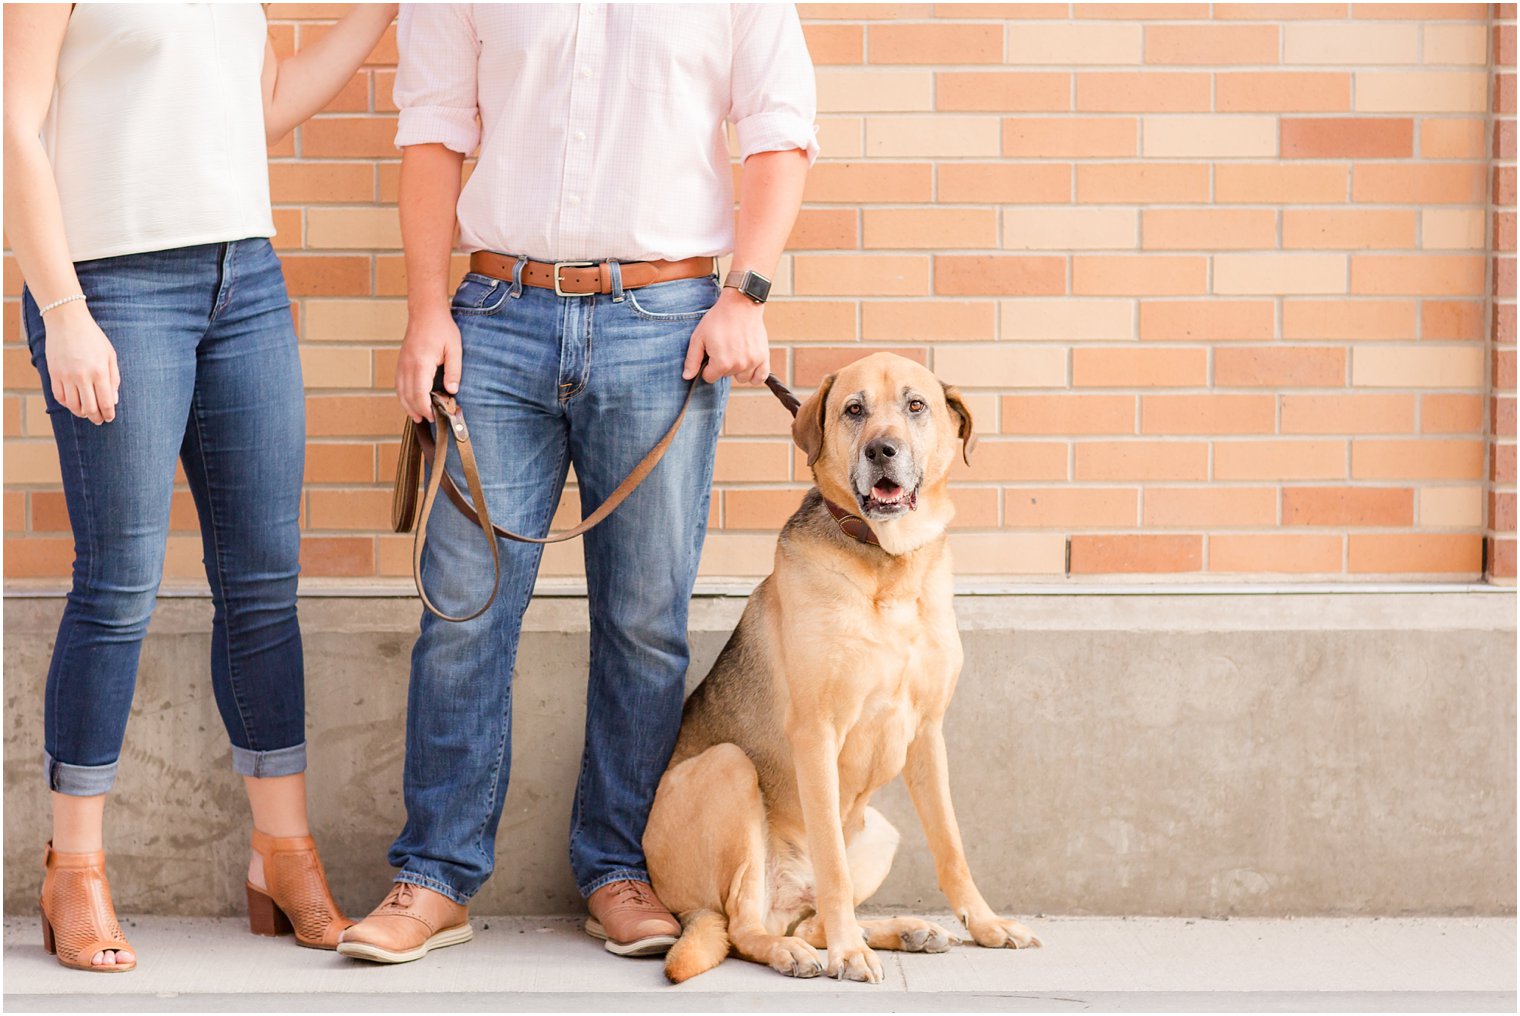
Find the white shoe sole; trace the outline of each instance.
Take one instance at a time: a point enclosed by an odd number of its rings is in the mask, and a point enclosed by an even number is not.
[[[405,951],[393,951],[365,942],[340,942],[336,949],[340,955],[372,962],[394,964],[414,961],[421,958],[434,949],[460,944],[467,942],[473,937],[473,927],[469,923],[437,932],[416,948]]]
[[[602,925],[594,918],[588,918],[585,924],[585,931],[593,937],[603,941],[605,950],[616,955],[627,957],[644,957],[664,955],[676,943],[678,936],[664,935],[649,936],[630,943],[618,943],[610,939]]]

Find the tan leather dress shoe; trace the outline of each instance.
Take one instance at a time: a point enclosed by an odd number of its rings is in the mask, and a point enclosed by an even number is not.
[[[344,956],[382,963],[402,963],[419,959],[433,949],[462,943],[470,940],[474,931],[468,921],[467,908],[434,891],[409,883],[397,881],[384,901],[362,921],[346,929],[337,946],[337,952]]]
[[[608,884],[595,891],[587,900],[591,915],[584,926],[587,933],[604,941],[607,951],[623,956],[637,957],[663,955],[674,945],[681,933],[680,924],[660,902],[649,883],[632,880],[620,880]]]

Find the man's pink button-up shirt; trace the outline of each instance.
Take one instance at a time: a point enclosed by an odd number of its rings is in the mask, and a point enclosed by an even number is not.
[[[800,149],[817,158],[815,80],[796,10],[792,4],[403,4],[399,24],[400,59],[394,95],[400,111],[396,145],[439,143],[468,156],[479,146],[478,162],[457,204],[461,250],[487,249],[545,260],[601,259],[640,260],[727,254],[733,247],[732,177],[725,121],[734,126],[741,158],[765,151]]]

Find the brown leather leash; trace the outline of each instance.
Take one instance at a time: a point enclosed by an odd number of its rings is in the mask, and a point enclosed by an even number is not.
[[[501,565],[497,537],[524,543],[551,544],[579,537],[605,520],[647,477],[659,463],[679,431],[701,376],[700,371],[689,385],[678,414],[663,436],[597,509],[572,528],[542,537],[523,536],[491,521],[464,412],[454,397],[437,387],[431,394],[437,440],[428,424],[408,420],[404,427],[393,495],[392,518],[394,532],[404,533],[414,529],[413,574],[418,593],[427,609],[443,620],[462,622],[478,617],[491,607],[499,589]],[[476,611],[457,616],[444,613],[428,596],[421,577],[421,562],[428,520],[441,490],[463,515],[480,528],[490,545],[494,572],[490,595]],[[795,418],[801,402],[773,373],[764,383]],[[469,495],[467,499],[446,471],[450,442],[457,448]],[[419,509],[418,493],[424,461],[429,468]]]

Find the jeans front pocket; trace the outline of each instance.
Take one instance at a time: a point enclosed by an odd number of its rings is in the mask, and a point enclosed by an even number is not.
[[[637,315],[648,320],[667,322],[694,321],[700,319],[716,302],[722,290],[714,276],[704,276],[696,279],[684,279],[627,290],[625,294],[626,302]]]
[[[485,315],[497,312],[504,306],[512,287],[508,282],[472,271],[464,276],[451,301],[451,312],[456,315]]]

